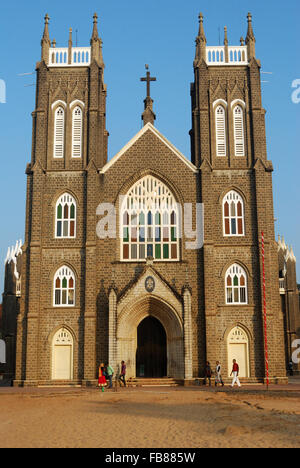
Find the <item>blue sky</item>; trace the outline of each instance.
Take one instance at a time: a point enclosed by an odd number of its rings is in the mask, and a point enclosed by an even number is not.
[[[55,38],[58,46],[67,46],[69,28],[77,29],[78,45],[87,46],[91,37],[93,12],[98,12],[100,34],[103,40],[103,53],[106,66],[105,78],[108,88],[107,113],[107,128],[110,132],[109,147],[109,158],[117,153],[140,129],[146,87],[138,79],[145,74],[144,66],[147,62],[158,81],[152,85],[152,96],[157,117],[156,127],[189,158],[190,154],[189,132],[191,125],[190,98],[189,91],[193,76],[193,62],[195,50],[195,39],[198,29],[198,15],[201,10],[205,17],[204,24],[208,45],[219,45],[219,27],[222,41],[224,25],[228,27],[229,44],[238,45],[241,36],[246,36],[248,11],[252,11],[257,54],[262,63],[262,70],[274,74],[262,76],[269,83],[263,83],[263,104],[267,111],[266,121],[267,131],[268,156],[273,162],[275,171],[273,175],[276,234],[283,234],[287,243],[292,244],[298,260],[298,281],[300,276],[299,157],[299,117],[300,105],[292,102],[292,81],[300,79],[299,60],[299,21],[300,5],[299,0],[290,0],[286,2],[271,0],[258,1],[216,0],[209,2],[190,0],[184,2],[177,0],[133,0],[126,2],[118,0],[111,2],[64,0],[38,1],[28,0],[7,2],[1,7],[0,28],[0,79],[5,81],[7,90],[6,104],[0,104],[0,148],[1,162],[0,185],[0,216],[2,220],[0,234],[0,291],[3,284],[4,260],[8,246],[24,235],[26,177],[24,173],[26,165],[30,160],[31,144],[31,113],[34,109],[35,89],[32,85],[35,81],[35,75],[21,76],[17,74],[33,72],[40,57],[40,44],[43,28],[43,19],[46,12],[51,16],[50,31],[51,39]]]

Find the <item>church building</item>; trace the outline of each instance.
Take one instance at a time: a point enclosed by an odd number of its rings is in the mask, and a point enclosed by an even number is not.
[[[14,257],[19,288],[15,308],[15,319],[10,336],[11,375],[15,385],[33,386],[66,383],[88,385],[96,385],[99,363],[108,361],[116,371],[122,359],[127,363],[127,379],[170,378],[187,385],[204,376],[206,361],[222,363],[224,377],[230,377],[233,358],[238,360],[242,381],[263,382],[266,375],[264,333],[262,231],[264,235],[269,370],[271,382],[286,382],[285,323],[279,288],[278,244],[275,240],[272,185],[272,163],[267,157],[265,126],[265,110],[262,106],[260,64],[255,51],[255,39],[250,12],[246,39],[234,47],[228,44],[226,27],[224,46],[208,46],[201,13],[194,60],[194,81],[191,85],[191,157],[187,159],[155,126],[155,115],[150,85],[153,79],[147,66],[146,76],[147,94],[144,102],[143,127],[114,157],[108,160],[108,132],[106,128],[106,106],[107,88],[104,82],[104,63],[96,13],[94,19],[90,47],[73,47],[71,29],[68,47],[60,48],[49,38],[49,16],[45,17],[41,59],[37,66],[36,105],[33,114],[33,134],[31,162],[27,166],[27,195],[25,241]],[[17,261],[21,250],[22,261]]]

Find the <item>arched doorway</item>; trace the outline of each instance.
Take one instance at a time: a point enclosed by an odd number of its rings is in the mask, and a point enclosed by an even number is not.
[[[184,345],[183,324],[179,315],[175,309],[160,298],[148,295],[137,301],[127,303],[125,308],[119,312],[116,330],[115,341],[111,340],[111,347],[110,362],[114,364],[117,370],[122,359],[126,362],[128,378],[138,376],[136,371],[139,370],[140,376],[140,369],[137,369],[138,329],[139,325],[147,318],[151,317],[156,319],[166,335],[166,341],[165,352],[167,355],[167,370],[163,375],[173,378],[183,379],[185,374],[185,362]],[[178,302],[178,309],[183,305]],[[114,322],[111,320],[112,330]]]
[[[227,344],[228,350],[228,375],[230,376],[232,368],[233,360],[235,359],[240,367],[239,377],[246,378],[250,377],[249,347],[249,339],[247,334],[241,327],[237,326],[231,330],[228,336],[228,340]]]
[[[52,380],[73,380],[73,338],[71,334],[68,330],[64,329],[60,329],[54,336],[52,344]]]
[[[152,316],[148,316],[140,323],[137,329],[137,341],[136,364],[136,377],[155,378],[159,378],[167,376],[167,339],[165,330],[159,320]]]

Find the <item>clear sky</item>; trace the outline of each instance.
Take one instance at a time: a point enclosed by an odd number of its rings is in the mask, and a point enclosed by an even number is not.
[[[223,41],[223,27],[227,26],[230,45],[239,45],[240,36],[246,36],[248,10],[253,14],[253,25],[256,38],[257,57],[262,61],[262,71],[273,73],[263,75],[263,103],[267,111],[266,123],[267,129],[268,157],[273,161],[275,171],[273,176],[276,225],[276,234],[284,235],[287,243],[292,244],[298,260],[298,281],[300,280],[299,147],[299,117],[300,105],[292,102],[292,81],[300,79],[299,60],[299,24],[300,0],[279,1],[271,0],[227,0],[201,1],[163,0],[97,1],[62,0],[14,1],[1,4],[0,29],[0,79],[6,82],[6,104],[0,104],[0,152],[1,162],[0,185],[0,291],[3,284],[4,261],[8,247],[24,235],[26,177],[24,173],[26,165],[30,160],[31,144],[31,116],[35,103],[35,87],[30,85],[35,82],[35,75],[18,76],[18,74],[34,72],[36,63],[40,58],[40,41],[42,36],[45,12],[50,15],[50,37],[56,39],[57,46],[67,47],[69,27],[77,31],[78,46],[89,46],[92,29],[92,17],[95,11],[99,14],[99,29],[103,42],[103,53],[106,66],[105,79],[108,89],[107,112],[107,128],[110,132],[109,145],[109,158],[117,153],[141,128],[141,116],[145,94],[145,85],[138,80],[144,75],[146,62],[158,81],[152,84],[152,96],[157,117],[156,127],[190,159],[189,131],[191,126],[190,95],[190,83],[193,79],[193,62],[195,50],[195,39],[198,29],[198,15],[201,10],[205,17],[204,24],[208,45],[219,45],[219,30]]]

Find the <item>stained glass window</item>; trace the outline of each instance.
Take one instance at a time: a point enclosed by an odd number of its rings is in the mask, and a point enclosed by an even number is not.
[[[122,231],[121,248],[121,259],[131,261],[144,261],[146,257],[151,256],[156,260],[164,261],[179,260],[179,220],[177,203],[174,196],[167,186],[160,180],[152,176],[146,176],[138,181],[129,191],[123,201],[120,218],[122,222],[121,233]]]
[[[247,285],[247,275],[245,271],[240,265],[234,264],[227,271],[225,277],[226,300],[226,304],[247,304],[248,300]]]
[[[60,197],[56,205],[56,238],[76,238],[76,203],[74,199],[70,194],[66,193]]]
[[[54,306],[59,307],[57,306],[66,307],[75,306],[75,276],[71,269],[65,266],[64,266],[59,269],[55,275],[54,280]]]
[[[242,197],[238,193],[234,191],[230,191],[224,198],[223,203],[223,227],[225,236],[244,236],[244,203]]]

